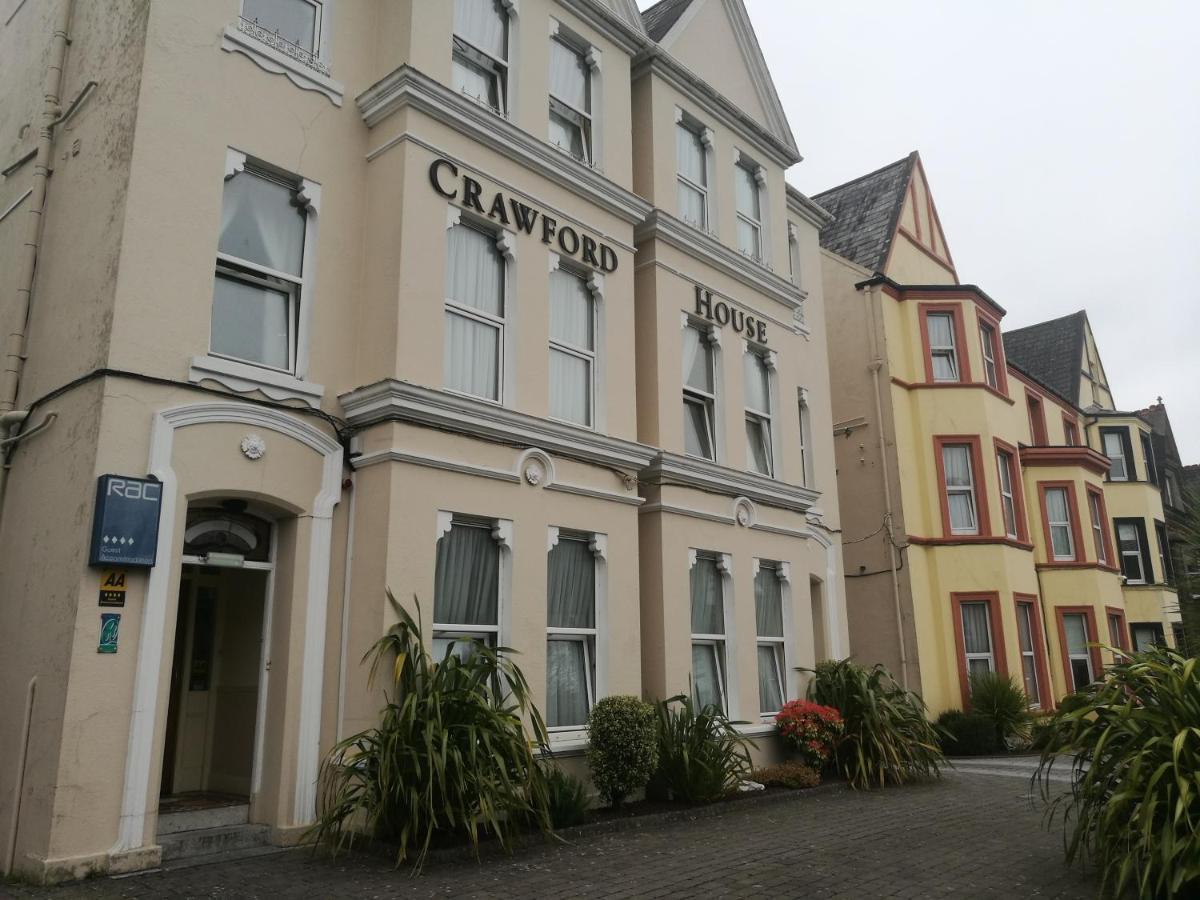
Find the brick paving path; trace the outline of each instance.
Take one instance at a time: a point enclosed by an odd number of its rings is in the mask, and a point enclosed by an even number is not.
[[[64,900],[68,898],[206,898],[449,897],[661,897],[950,898],[966,900],[989,898],[1095,898],[1096,881],[1063,864],[1061,833],[1042,830],[1039,810],[1031,808],[1026,778],[956,773],[937,783],[873,792],[823,790],[761,803],[746,801],[713,814],[671,821],[653,821],[629,830],[583,836],[568,845],[536,845],[509,856],[493,856],[482,863],[435,860],[418,879],[393,869],[386,860],[364,855],[324,861],[303,850],[119,879],[101,879],[55,889],[7,888],[21,900]]]

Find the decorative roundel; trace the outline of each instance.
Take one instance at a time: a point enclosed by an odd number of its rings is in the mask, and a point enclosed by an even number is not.
[[[537,487],[545,487],[554,482],[555,474],[553,461],[548,454],[537,448],[530,448],[523,451],[518,458],[515,471],[527,484]]]
[[[735,520],[739,526],[750,527],[754,525],[756,520],[756,511],[753,502],[744,497],[739,497],[734,502],[734,506],[733,511]]]
[[[536,486],[544,479],[545,471],[540,461],[532,459],[527,462],[523,475],[525,479],[530,485]]]
[[[262,437],[256,434],[251,433],[244,436],[240,443],[241,452],[250,460],[257,460],[263,457],[266,451],[266,444]]]

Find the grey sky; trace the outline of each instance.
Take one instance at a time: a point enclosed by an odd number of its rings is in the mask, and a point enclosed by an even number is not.
[[[981,2],[746,0],[749,12],[804,160],[788,177],[803,192],[814,194],[919,150],[961,280],[979,285],[1009,311],[1002,324],[1008,330],[1086,308],[1117,403],[1132,410],[1164,397],[1184,462],[1200,462],[1200,366],[1196,350],[1200,324],[1200,293],[1193,273],[1200,253],[1200,6],[1194,2]]]

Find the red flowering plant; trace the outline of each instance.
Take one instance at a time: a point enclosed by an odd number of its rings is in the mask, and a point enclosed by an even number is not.
[[[823,769],[831,754],[837,738],[843,733],[844,727],[843,719],[837,709],[806,700],[795,700],[787,702],[775,718],[785,744],[799,755],[806,764],[819,772]]]

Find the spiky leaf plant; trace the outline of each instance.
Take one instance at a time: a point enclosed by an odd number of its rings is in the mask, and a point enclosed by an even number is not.
[[[722,798],[742,780],[749,777],[752,766],[748,748],[757,746],[740,733],[732,722],[715,706],[696,707],[691,698],[685,695],[679,695],[655,704],[658,741],[658,766],[647,788],[648,796],[690,803],[710,803]]]
[[[534,749],[546,747],[546,732],[541,715],[532,703],[529,687],[509,648],[492,648],[473,640],[468,653],[459,654],[454,646],[444,659],[434,659],[424,641],[419,621],[399,605],[389,591],[388,598],[399,621],[363,657],[371,661],[370,684],[385,672],[389,682],[379,725],[349,737],[337,744],[323,762],[321,773],[321,810],[311,836],[338,851],[363,834],[397,845],[396,865],[411,859],[418,873],[435,838],[465,838],[477,854],[481,837],[492,835],[504,849],[510,849],[519,830],[528,823],[550,834],[549,797],[544,771],[536,762]],[[532,726],[533,740],[526,734],[525,720]]]

